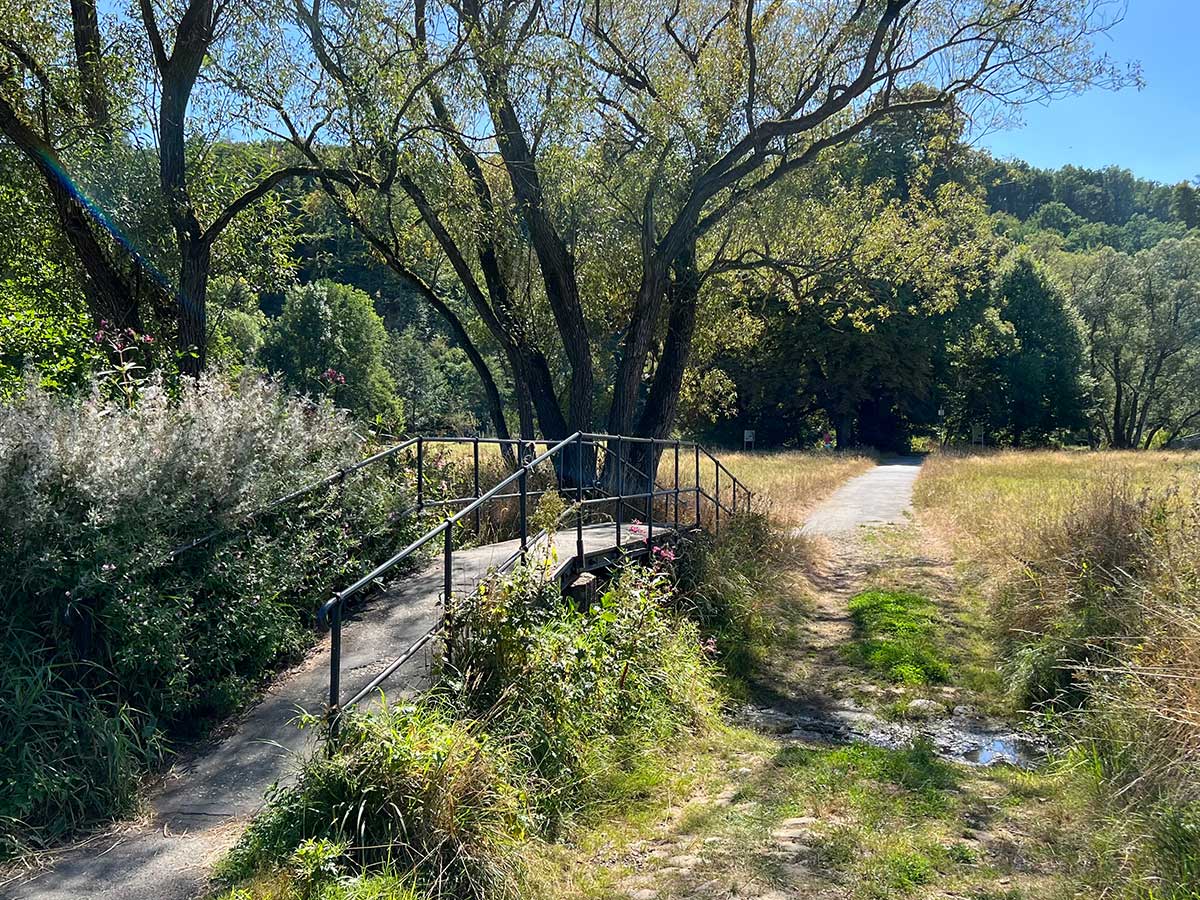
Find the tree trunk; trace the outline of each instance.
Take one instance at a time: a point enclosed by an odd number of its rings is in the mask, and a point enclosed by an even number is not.
[[[181,241],[182,259],[181,263],[178,311],[179,319],[179,347],[181,354],[180,370],[183,374],[195,377],[203,371],[206,365],[207,333],[206,300],[211,258],[211,246],[202,240],[197,242]]]

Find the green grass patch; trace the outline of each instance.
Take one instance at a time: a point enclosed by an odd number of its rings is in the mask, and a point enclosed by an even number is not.
[[[914,685],[946,682],[950,676],[950,666],[938,636],[943,624],[933,603],[923,596],[905,591],[873,590],[858,594],[849,602],[849,609],[857,630],[856,641],[849,651],[873,669],[884,674],[893,681]]]

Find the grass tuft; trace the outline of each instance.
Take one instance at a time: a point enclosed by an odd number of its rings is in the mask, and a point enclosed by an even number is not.
[[[938,639],[941,620],[936,608],[930,600],[917,594],[903,591],[872,590],[858,594],[849,601],[849,610],[857,629],[856,642],[849,651],[871,667],[897,682],[913,685],[946,682],[951,670]]]

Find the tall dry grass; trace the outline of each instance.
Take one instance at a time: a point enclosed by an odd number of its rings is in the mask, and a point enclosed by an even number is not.
[[[1015,701],[1042,712],[1073,760],[1094,777],[1107,851],[1100,895],[1151,898],[1200,897],[1200,453],[1009,453],[935,458],[918,483],[918,503],[924,515],[948,532],[959,548],[990,574],[993,608]]]
[[[1088,452],[1057,450],[1011,451],[978,453],[939,452],[928,456],[916,485],[914,500],[924,519],[950,539],[961,553],[996,568],[1017,565],[1031,534],[1057,523],[1074,507],[1083,492],[1118,477],[1135,489],[1165,489],[1173,483],[1200,477],[1200,452]]]

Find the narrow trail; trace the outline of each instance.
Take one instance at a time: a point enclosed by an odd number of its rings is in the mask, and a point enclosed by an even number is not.
[[[760,736],[716,745],[717,773],[683,801],[666,805],[660,823],[621,850],[612,850],[591,864],[615,872],[612,895],[637,900],[845,900],[862,897],[1043,897],[1059,875],[1036,856],[1061,823],[1045,818],[1045,796],[1012,767],[978,764],[1011,760],[986,753],[1013,745],[1007,724],[980,716],[971,705],[976,695],[959,685],[912,689],[889,682],[846,654],[856,637],[847,601],[866,587],[882,583],[922,591],[942,607],[949,628],[955,626],[961,589],[950,552],[925,531],[912,512],[913,487],[920,470],[919,460],[899,460],[852,479],[814,510],[794,536],[806,547],[793,602],[808,606],[795,622],[796,630],[777,641],[749,686],[752,699],[741,722]],[[914,698],[934,705],[929,718],[897,715]]]
[[[905,687],[882,683],[846,656],[854,637],[854,625],[848,610],[849,601],[885,570],[891,578],[903,577],[907,586],[921,585],[941,603],[947,603],[957,592],[949,556],[915,521],[912,507],[913,489],[921,468],[921,459],[906,457],[890,460],[850,480],[814,509],[796,535],[812,544],[814,558],[806,574],[812,607],[800,639],[777,651],[777,665],[752,683],[756,705],[748,712],[751,722],[798,740],[840,745],[857,741],[891,749],[908,746],[918,739],[926,740],[942,757],[962,763],[1021,762],[1029,748],[1007,723],[986,718],[973,707],[971,695],[953,687],[928,688],[915,698]],[[915,546],[885,548],[882,537],[900,528],[915,538]],[[906,705],[909,718],[882,714],[881,705]]]

